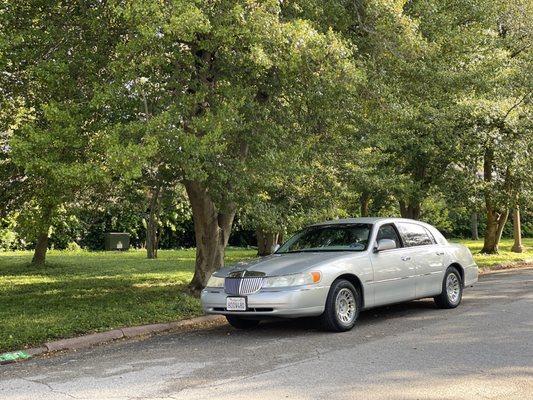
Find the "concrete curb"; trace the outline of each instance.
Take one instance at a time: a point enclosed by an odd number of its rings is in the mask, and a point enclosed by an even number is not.
[[[76,350],[85,348],[119,339],[129,339],[146,336],[176,329],[188,328],[192,329],[200,325],[218,323],[225,321],[225,317],[218,315],[212,315],[208,316],[203,316],[174,322],[127,327],[101,332],[88,334],[77,337],[47,342],[42,346],[22,350],[32,357],[58,351],[72,350]]]
[[[533,263],[528,261],[529,262],[527,262],[521,266],[515,266],[507,268],[489,269],[483,269],[479,271],[479,276],[485,275],[489,275],[508,272],[523,270],[533,269]]]
[[[67,339],[63,339],[49,342],[45,342],[44,346],[46,347],[49,352],[68,350],[73,350],[85,347],[122,338],[125,337],[121,329],[116,329],[110,331],[95,333]]]

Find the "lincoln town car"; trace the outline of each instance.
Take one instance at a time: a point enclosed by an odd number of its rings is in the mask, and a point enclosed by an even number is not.
[[[208,314],[224,314],[229,323],[236,328],[245,329],[257,326],[261,320],[277,317],[285,318],[316,317],[325,329],[333,331],[347,331],[354,326],[361,311],[384,305],[424,298],[433,298],[437,307],[450,309],[458,306],[462,299],[463,289],[474,284],[478,278],[478,269],[469,250],[463,245],[451,243],[433,226],[419,221],[397,218],[371,218],[342,219],[315,224],[299,231],[269,256],[223,268],[213,273],[201,295],[203,309]]]

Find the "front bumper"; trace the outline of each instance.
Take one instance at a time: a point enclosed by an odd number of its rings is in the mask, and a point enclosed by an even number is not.
[[[329,289],[327,286],[304,286],[296,288],[291,288],[275,290],[269,289],[263,289],[253,294],[247,296],[247,311],[226,311],[226,297],[228,297],[223,288],[206,288],[201,293],[201,300],[204,312],[207,314],[218,314],[227,315],[276,317],[293,318],[307,316],[318,316],[324,312],[326,299]]]

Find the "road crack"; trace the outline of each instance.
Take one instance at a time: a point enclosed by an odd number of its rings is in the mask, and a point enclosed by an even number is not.
[[[70,393],[59,390],[52,387],[49,383],[33,379],[25,378],[20,377],[19,379],[32,383],[37,384],[39,384],[46,387],[53,393],[59,394],[75,399],[81,399],[71,394]]]

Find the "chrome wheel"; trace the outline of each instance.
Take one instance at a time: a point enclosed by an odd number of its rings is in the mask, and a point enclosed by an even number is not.
[[[447,278],[446,281],[446,290],[449,301],[453,304],[455,304],[459,301],[461,288],[460,286],[460,282],[458,278],[454,273],[450,273]]]
[[[351,324],[354,320],[356,315],[356,303],[354,295],[350,289],[344,288],[338,292],[336,297],[335,304],[335,308],[337,319],[343,324],[347,325]]]

